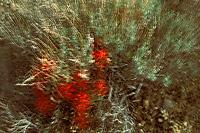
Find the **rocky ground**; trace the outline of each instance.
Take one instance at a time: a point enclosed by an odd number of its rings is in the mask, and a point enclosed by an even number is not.
[[[200,100],[199,88],[195,90],[196,89],[188,89],[182,88],[177,85],[169,88],[163,88],[159,86],[155,85],[154,84],[151,88],[147,88],[145,87],[141,89],[140,96],[139,95],[140,102],[132,104],[136,107],[133,110],[133,116],[136,119],[138,132],[145,132],[143,133],[150,132],[159,132],[163,133],[164,132],[169,133],[167,132],[180,133],[198,133],[200,130],[199,126],[200,124],[200,115],[199,117],[200,112],[199,108]]]

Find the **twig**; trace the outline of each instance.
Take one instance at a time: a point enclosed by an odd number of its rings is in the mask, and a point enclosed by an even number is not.
[[[138,88],[135,93],[134,97],[137,97],[138,96],[142,86],[143,86],[143,83],[140,83]]]

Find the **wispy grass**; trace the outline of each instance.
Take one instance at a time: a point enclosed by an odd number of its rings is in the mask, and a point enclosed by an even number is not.
[[[16,108],[16,105],[11,104],[10,101],[8,101],[5,99],[1,97],[0,102],[0,115],[1,113],[0,119],[1,123],[2,123],[0,127],[1,127],[1,132],[13,132],[26,133],[32,129],[36,130],[37,129],[37,125],[34,123],[32,121],[31,117],[27,116],[24,111],[23,113],[15,110],[19,110],[17,109],[13,109]]]

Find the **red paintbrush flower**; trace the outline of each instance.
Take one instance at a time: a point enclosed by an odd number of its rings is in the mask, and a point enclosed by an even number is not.
[[[89,101],[90,97],[89,98],[87,93],[79,93],[81,94],[77,94],[73,100],[75,101],[71,103],[75,106],[73,107],[80,112],[87,111],[85,110],[89,109],[89,105],[92,103]]]
[[[102,61],[107,59],[109,57],[107,55],[108,51],[105,51],[102,49],[96,51],[92,51],[93,57],[94,55],[94,60],[97,61]]]
[[[92,60],[94,60],[96,65],[98,66],[96,67],[102,69],[108,66],[108,62],[107,58],[108,60],[108,54],[107,56],[108,51],[105,50],[101,48],[102,49],[97,49],[93,51],[92,52],[94,59]]]
[[[56,99],[66,100],[71,103],[72,107],[74,111],[74,118],[73,116],[74,124],[77,125],[80,129],[85,129],[89,120],[87,114],[88,109],[90,109],[90,106],[91,102],[89,101],[93,93],[94,95],[92,96],[106,96],[105,92],[108,90],[106,86],[106,82],[104,81],[105,75],[104,68],[109,65],[108,64],[107,60],[108,56],[107,55],[108,51],[104,51],[102,47],[98,47],[92,53],[94,57],[94,60],[96,65],[94,70],[97,76],[96,75],[94,79],[92,79],[93,84],[89,84],[89,80],[87,79],[88,77],[86,73],[81,73],[80,71],[76,72],[72,75],[72,79],[70,82],[66,83],[61,83],[61,86],[60,86],[53,90],[54,89],[48,89],[49,84],[50,84],[49,80],[52,74],[54,74],[56,67],[54,62],[53,61],[49,61],[46,59],[41,59],[41,61],[31,75],[35,77],[36,78],[32,81],[35,83],[35,89],[34,90],[36,98],[35,105],[42,114],[48,114],[50,115],[52,111],[56,109],[56,102],[51,98],[53,98],[51,94],[55,94],[54,97]],[[48,92],[46,91],[50,91],[49,94],[45,94]]]
[[[74,72],[73,77],[72,75],[71,87],[74,88],[76,94],[83,92],[85,92],[89,91],[88,82],[90,80],[85,79],[81,77],[81,72]]]
[[[49,114],[47,115],[51,115],[52,110],[54,110],[56,106],[55,106],[53,101],[52,101],[48,95],[47,95],[42,91],[38,89],[34,89],[35,95],[37,98],[35,102],[35,106],[37,107],[38,111],[42,113],[44,115]]]
[[[71,101],[73,97],[73,92],[75,92],[75,91],[71,86],[70,84],[66,84],[64,85],[63,85],[57,88],[56,90],[58,94],[57,97],[58,99],[60,97],[64,99],[64,100]]]
[[[95,87],[94,94],[101,96],[106,96],[106,94],[105,94],[108,89],[105,85],[107,85],[105,84],[107,83],[102,80],[97,80],[94,84],[93,82],[94,89]]]
[[[91,102],[89,101],[90,97],[89,98],[87,93],[79,93],[81,94],[77,94],[75,97],[73,102],[72,103],[75,113],[74,119],[75,121],[75,125],[76,125],[80,128],[85,129],[87,125],[85,124],[88,122],[87,113],[86,113],[87,111],[90,107]]]

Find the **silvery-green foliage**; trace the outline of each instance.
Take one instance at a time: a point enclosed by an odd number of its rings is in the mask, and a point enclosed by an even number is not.
[[[99,102],[98,107],[98,108],[101,113],[101,126],[96,130],[102,133],[119,133],[117,132],[124,133],[131,133],[135,131],[135,122],[132,116],[131,117],[130,105],[131,107],[129,100],[127,100],[128,98],[133,96],[136,94],[137,90],[134,86],[132,89],[132,91],[131,93],[127,93],[128,90],[121,85],[124,83],[117,83],[117,77],[119,78],[121,78],[115,75],[117,73],[113,72],[109,75],[109,88],[108,97],[105,99],[103,99]],[[138,91],[141,88],[142,84],[138,87]]]
[[[37,126],[34,122],[33,124],[31,117],[26,115],[26,114],[15,110],[13,105],[10,104],[10,101],[1,97],[0,100],[0,122],[4,124],[1,124],[0,127],[0,132],[4,133],[8,132],[19,133],[26,133],[32,129],[37,130],[38,127]]]
[[[190,77],[195,77],[195,73],[190,72],[197,68],[197,64],[200,64],[194,59],[198,56],[195,51],[198,49],[196,36],[199,30],[195,26],[193,22],[195,17],[191,16],[189,17],[173,11],[163,12],[160,3],[155,1],[151,1],[141,10],[143,13],[143,17],[144,21],[142,29],[147,32],[142,36],[147,38],[142,41],[135,46],[139,45],[135,53],[132,58],[135,63],[136,67],[135,72],[144,77],[149,79],[153,81],[158,81],[162,83],[162,81],[164,86],[169,87],[173,83],[175,84],[182,80],[180,74],[182,77],[186,77],[186,75],[190,75]],[[191,62],[192,59],[195,62]]]

